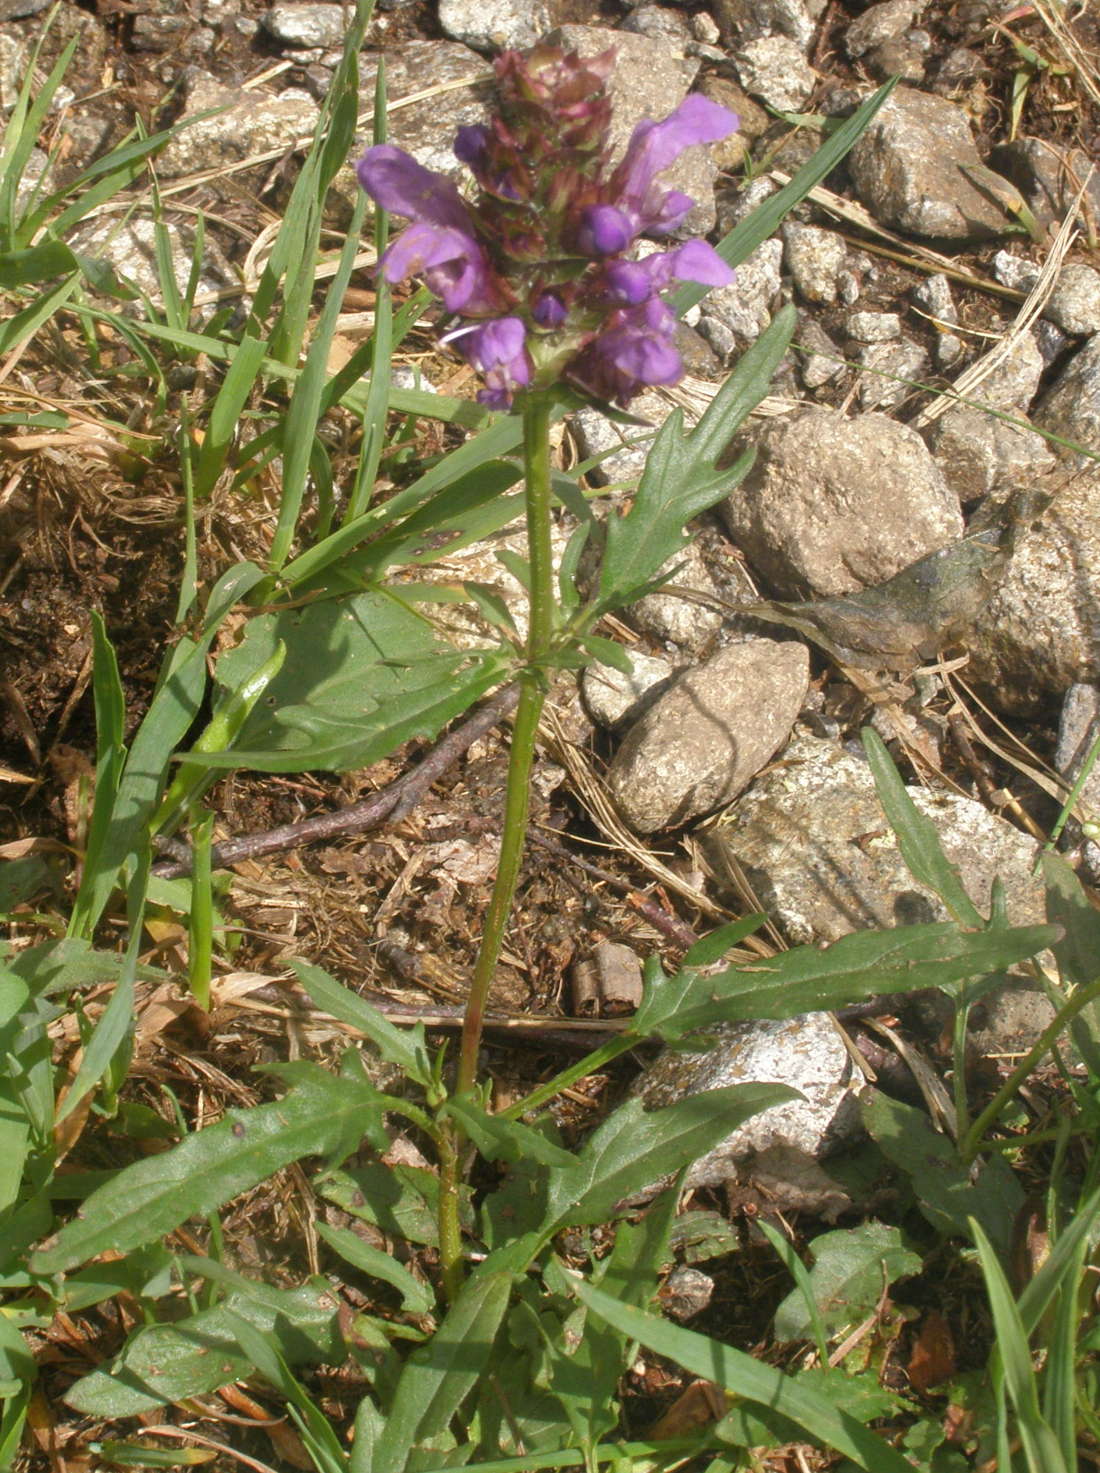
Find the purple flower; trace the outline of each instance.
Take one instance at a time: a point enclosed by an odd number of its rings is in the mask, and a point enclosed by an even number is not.
[[[580,386],[602,398],[625,405],[643,387],[676,383],[683,374],[683,362],[674,344],[678,324],[675,316],[659,297],[652,296],[641,304],[615,312],[606,326],[589,345],[570,370]]]
[[[583,254],[589,256],[605,256],[617,254],[630,246],[637,233],[637,223],[622,210],[612,205],[604,204],[590,207],[584,210],[578,232],[578,246]]]
[[[532,369],[526,348],[526,327],[520,318],[512,316],[497,319],[447,335],[447,341],[455,341],[463,354],[485,379],[486,388],[478,393],[479,401],[494,409],[505,409],[510,406],[516,390],[527,386],[530,382]]]
[[[603,278],[608,298],[618,305],[636,305],[663,290],[674,281],[691,281],[710,286],[729,285],[735,278],[735,274],[710,245],[703,241],[692,240],[667,253],[654,253],[638,261],[619,260],[608,265]]]
[[[532,308],[532,317],[538,325],[547,329],[553,329],[561,326],[567,316],[568,310],[561,296],[554,291],[546,290],[537,297]]]
[[[662,122],[643,121],[636,126],[622,160],[612,176],[612,188],[621,207],[634,215],[641,229],[665,232],[677,227],[694,203],[678,192],[654,188],[655,176],[670,167],[689,146],[719,141],[734,131],[739,123],[735,114],[698,94],[691,94]]]
[[[452,180],[427,170],[408,154],[392,145],[379,145],[367,151],[356,169],[361,185],[382,208],[414,221],[387,249],[380,264],[386,280],[397,283],[413,275],[423,275],[430,289],[441,298],[449,311],[482,314],[500,310],[507,300],[487,253],[477,238],[473,221]]]

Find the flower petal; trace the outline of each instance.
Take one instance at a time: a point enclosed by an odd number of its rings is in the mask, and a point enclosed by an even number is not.
[[[694,282],[709,286],[723,286],[731,284],[735,279],[735,273],[708,242],[690,239],[665,256],[669,264],[671,279]]]
[[[411,155],[393,145],[383,144],[368,149],[357,165],[358,178],[365,191],[385,210],[412,220],[473,234],[472,221],[453,181],[423,167]]]
[[[502,299],[491,265],[482,247],[473,236],[461,230],[417,222],[410,225],[387,249],[380,264],[385,279],[391,283],[401,281],[412,275],[422,275],[431,289],[450,311],[485,312],[499,309]]]
[[[637,232],[636,223],[622,210],[607,203],[586,208],[583,212],[578,237],[578,244],[582,254],[596,256],[613,255],[625,249],[633,240]]]
[[[655,176],[673,164],[684,150],[690,146],[721,140],[736,130],[738,123],[736,115],[699,94],[691,94],[663,121],[656,123],[646,120],[637,125],[614,177],[626,200],[642,202]]]

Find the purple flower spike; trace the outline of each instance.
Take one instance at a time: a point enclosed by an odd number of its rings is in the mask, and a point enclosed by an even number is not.
[[[578,235],[578,245],[584,255],[601,256],[616,254],[629,246],[637,233],[637,226],[627,214],[614,206],[605,204],[591,207],[584,211]]]
[[[505,317],[448,336],[456,340],[463,354],[485,379],[486,388],[478,394],[479,401],[494,409],[505,409],[510,406],[515,392],[530,383],[532,368],[526,349],[526,330],[523,321],[516,317]]]

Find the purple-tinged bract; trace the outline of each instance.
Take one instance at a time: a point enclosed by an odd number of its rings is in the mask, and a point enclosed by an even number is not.
[[[681,228],[695,202],[658,178],[687,148],[723,139],[738,126],[736,116],[700,95],[688,96],[665,120],[639,122],[619,162],[613,162],[609,141],[611,110],[606,84],[614,59],[612,51],[587,60],[548,45],[524,53],[506,52],[496,63],[500,106],[488,124],[460,128],[454,151],[474,176],[480,193],[468,204],[450,179],[427,170],[406,153],[388,144],[369,149],[357,166],[362,186],[381,207],[411,222],[381,258],[380,269],[390,283],[421,275],[449,311],[468,321],[446,335],[486,380],[481,401],[506,409],[521,390],[545,388],[564,377],[586,392],[626,405],[643,386],[676,382],[684,369],[675,345],[676,319],[659,294],[678,280],[716,287],[734,280],[730,269],[707,243],[691,239],[667,251],[633,259],[640,236],[667,236]]]

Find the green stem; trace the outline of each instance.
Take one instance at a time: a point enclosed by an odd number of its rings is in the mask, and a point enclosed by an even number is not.
[[[519,675],[520,693],[511,740],[501,844],[496,875],[464,1017],[455,1087],[457,1095],[469,1094],[474,1088],[488,995],[501,952],[525,849],[531,773],[540,718],[546,694],[544,664],[553,639],[555,606],[551,532],[551,488],[549,438],[551,407],[548,397],[532,393],[524,404],[524,463],[529,572],[529,624],[525,666]],[[459,1136],[454,1132],[442,1157],[439,1205],[440,1245],[444,1284],[451,1299],[460,1284],[462,1272],[459,1227]]]

